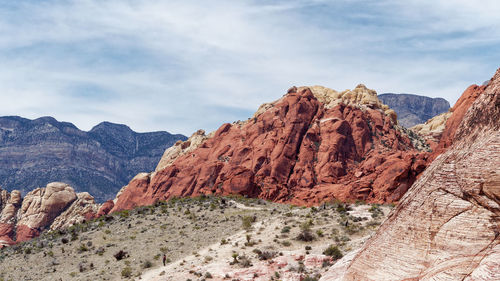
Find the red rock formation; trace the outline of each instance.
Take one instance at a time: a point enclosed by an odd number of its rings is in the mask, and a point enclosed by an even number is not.
[[[336,267],[331,274],[325,274],[323,280],[500,280],[500,121],[500,68],[486,87],[470,87],[460,100],[468,102],[459,103],[454,109],[457,114],[455,119],[450,121],[448,130],[451,142],[449,149],[434,160],[405,195],[386,222],[382,225],[376,235],[368,241],[351,262],[341,264],[343,268]]]
[[[303,205],[310,205],[337,198],[343,200],[367,200],[371,202],[391,202],[399,200],[425,166],[426,155],[413,148],[410,139],[395,126],[395,113],[376,99],[376,93],[360,85],[355,90],[339,93],[322,87],[302,88],[293,88],[281,99],[271,104],[264,104],[250,121],[223,125],[212,135],[201,140],[196,148],[192,146],[185,152],[178,148],[175,153],[165,152],[170,158],[153,173],[137,175],[118,196],[112,211],[127,209],[175,197],[205,194],[238,194],[267,199],[278,202],[287,202]]]
[[[99,217],[103,215],[105,215],[109,213],[110,211],[114,206],[114,202],[111,200],[107,200],[109,201],[104,202],[99,209],[96,216]]]
[[[437,156],[444,152],[447,148],[451,146],[454,140],[456,131],[458,127],[462,121],[466,113],[475,100],[484,92],[486,86],[471,85],[467,88],[451,110],[452,114],[448,118],[446,122],[445,128],[441,135],[439,142],[437,146],[429,157],[429,163],[433,161]]]

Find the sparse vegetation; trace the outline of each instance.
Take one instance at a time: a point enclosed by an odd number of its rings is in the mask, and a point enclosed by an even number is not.
[[[165,264],[168,270],[158,271],[158,275],[170,275],[179,270],[188,270],[194,264],[202,268],[214,262],[229,262],[235,271],[261,263],[267,264],[278,257],[297,251],[302,255],[326,253],[335,259],[359,246],[359,238],[373,233],[383,217],[386,206],[357,204],[350,205],[338,202],[334,202],[314,208],[309,208],[268,203],[262,200],[238,196],[225,198],[224,204],[220,198],[211,196],[194,198],[179,198],[166,202],[159,201],[153,205],[102,217],[61,231],[45,232],[38,238],[0,251],[0,267],[13,269],[15,261],[29,262],[35,268],[21,271],[19,278],[14,278],[12,269],[0,274],[6,280],[35,279],[34,269],[42,270],[35,261],[43,255],[50,257],[55,263],[48,266],[56,272],[45,272],[57,280],[83,279],[88,280],[109,280],[135,278],[155,267],[163,266],[163,253],[167,255]],[[322,273],[330,266],[331,260],[325,260],[313,269],[300,260],[290,268],[305,278],[316,278],[316,273]],[[210,279],[207,273],[214,279],[224,278],[231,280],[232,273],[225,277],[202,269],[192,272],[192,280]],[[268,280],[280,280],[284,269],[278,269],[261,278]],[[355,213],[349,212],[350,208],[363,211]],[[231,236],[242,230],[246,231],[236,237]],[[69,263],[76,260],[80,261],[72,265]],[[376,218],[372,218],[372,213],[377,213]],[[334,244],[325,249],[329,242]]]

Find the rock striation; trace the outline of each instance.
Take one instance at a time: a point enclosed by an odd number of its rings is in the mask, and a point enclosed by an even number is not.
[[[118,194],[111,211],[116,211],[171,198],[204,194],[236,194],[302,205],[311,205],[336,198],[342,200],[366,200],[372,202],[393,202],[399,200],[426,166],[427,153],[419,151],[413,147],[412,141],[402,128],[398,126],[396,113],[378,99],[376,92],[360,84],[356,89],[339,92],[320,86],[292,88],[279,100],[261,106],[252,118],[246,121],[224,124],[216,131],[207,136],[201,130],[184,142],[180,142],[166,151],[156,170],[151,173],[140,173]]]
[[[49,184],[44,188],[38,188],[30,192],[22,199],[20,191],[14,190],[10,194],[4,190],[0,191],[2,202],[2,206],[0,220],[0,247],[28,240],[39,235],[42,230],[49,228],[53,230],[67,227],[95,217],[100,206],[94,202],[94,198],[85,192],[81,193],[76,193],[72,187],[64,183],[54,182]]]
[[[449,102],[442,98],[433,98],[411,94],[401,94],[385,93],[378,96],[380,100],[391,108],[394,109],[398,116],[398,120],[400,124],[408,128],[412,127],[418,124],[421,124],[432,118],[449,110],[450,106]]]
[[[89,192],[100,202],[114,197],[117,191],[139,172],[153,170],[165,150],[179,140],[186,140],[183,135],[173,135],[167,132],[137,133],[133,131],[127,126],[105,122],[98,125],[88,132],[81,131],[71,123],[60,122],[50,117],[44,117],[32,120],[11,116],[9,117],[0,117],[0,171],[0,185],[10,191],[16,189],[25,194],[37,187],[44,186],[51,182],[58,181],[66,182],[72,186],[79,192]]]
[[[446,124],[446,140],[450,145],[447,150],[436,158],[404,196],[392,214],[380,228],[376,235],[369,240],[354,258],[341,268],[334,269],[339,274],[329,273],[321,280],[500,280],[500,121],[500,68],[486,86],[472,86],[467,89],[453,110],[453,114]]]

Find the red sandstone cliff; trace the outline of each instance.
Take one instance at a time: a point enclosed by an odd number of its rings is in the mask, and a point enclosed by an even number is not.
[[[500,68],[488,85],[483,87],[470,86],[454,108],[455,118],[448,121],[443,143],[444,148],[450,143],[448,150],[436,158],[404,196],[390,217],[380,228],[376,235],[367,242],[358,254],[342,261],[323,276],[322,280],[500,280],[500,107]]]
[[[338,92],[318,86],[313,87],[291,88],[284,97],[273,103],[263,105],[249,121],[223,125],[213,134],[205,136],[203,132],[197,132],[187,141],[178,143],[167,151],[155,172],[139,174],[119,194],[111,211],[131,208],[175,197],[205,194],[238,194],[267,199],[277,202],[285,202],[303,205],[311,205],[336,198],[342,200],[366,200],[372,202],[391,202],[399,200],[425,167],[426,154],[413,149],[410,138],[397,127],[395,113],[377,99],[375,92],[361,85],[351,91]]]

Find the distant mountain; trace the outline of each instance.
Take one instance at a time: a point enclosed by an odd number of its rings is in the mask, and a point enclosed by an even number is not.
[[[128,183],[132,177],[139,172],[152,170],[158,162],[166,148],[170,147],[179,140],[186,140],[185,136],[179,134],[175,135],[165,132],[138,133],[131,130],[128,126],[106,122],[100,123],[88,132],[80,130],[73,124],[66,122],[60,122],[51,117],[43,117],[33,120],[26,119],[16,116],[0,117],[0,186],[8,190],[18,189],[24,194],[37,187],[41,187],[55,181],[66,182],[75,188],[79,192],[86,191],[90,193],[99,201],[103,201],[113,197],[120,188]]]
[[[449,110],[450,106],[449,102],[442,98],[433,98],[411,94],[403,94],[386,93],[378,95],[378,97],[384,104],[388,105],[391,109],[395,110],[398,116],[398,120],[400,124],[408,128],[424,122],[433,117]]]

